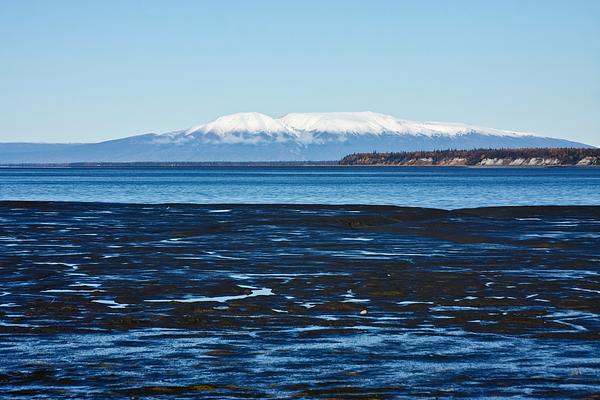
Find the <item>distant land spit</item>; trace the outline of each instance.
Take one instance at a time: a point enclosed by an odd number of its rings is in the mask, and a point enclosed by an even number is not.
[[[503,166],[522,167],[545,166],[600,166],[600,149],[596,148],[518,148],[516,149],[489,149],[421,151],[413,152],[357,153],[346,156],[340,161],[340,165],[401,166]]]
[[[549,167],[572,166],[588,167],[600,166],[600,148],[520,148],[513,149],[444,150],[407,152],[381,152],[359,153],[350,154],[337,161],[307,161],[213,162],[96,162],[55,163],[0,163],[0,168],[151,168],[155,167],[168,168],[219,167],[308,167],[331,166],[468,166],[491,167]]]

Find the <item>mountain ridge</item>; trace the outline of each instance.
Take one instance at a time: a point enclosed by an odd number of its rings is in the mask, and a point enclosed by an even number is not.
[[[236,113],[222,116],[212,121],[187,129],[160,134],[152,133],[132,136],[95,143],[66,144],[0,143],[0,163],[63,162],[115,162],[222,161],[306,161],[337,160],[348,154],[373,151],[405,151],[451,149],[547,147],[594,147],[585,144],[557,138],[546,137],[531,133],[482,127],[460,123],[428,122],[411,121],[369,111],[357,112],[305,113],[290,113],[278,118],[255,112]]]
[[[239,133],[243,132],[286,133],[298,135],[309,133],[363,134],[419,134],[429,136],[436,135],[457,135],[474,131],[489,134],[512,136],[540,136],[533,133],[510,130],[503,130],[472,125],[462,123],[426,121],[422,122],[400,119],[389,115],[367,111],[359,112],[333,112],[289,113],[279,118],[274,118],[262,113],[252,112],[243,112],[225,115],[207,123],[196,126],[184,132],[188,135],[192,135],[196,133]]]

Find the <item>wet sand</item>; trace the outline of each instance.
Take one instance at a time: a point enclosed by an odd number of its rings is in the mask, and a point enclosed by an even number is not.
[[[90,203],[0,202],[0,398],[415,398],[485,397],[600,398],[600,207],[505,207],[456,210],[452,211],[384,206],[268,205],[136,205]]]

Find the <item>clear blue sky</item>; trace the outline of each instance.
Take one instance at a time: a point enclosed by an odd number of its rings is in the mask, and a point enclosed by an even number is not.
[[[5,0],[0,2],[0,141],[88,142],[149,132],[163,132],[186,128],[228,113],[256,110],[276,117],[292,111],[376,111],[408,119],[464,122],[499,128],[531,131],[600,145],[600,1],[503,0],[499,1],[198,1],[51,1]]]

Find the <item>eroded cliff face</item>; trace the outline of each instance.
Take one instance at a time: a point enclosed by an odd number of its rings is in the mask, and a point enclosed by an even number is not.
[[[578,165],[586,166],[589,165],[600,165],[600,157],[593,157],[589,156],[581,159],[577,164]]]
[[[522,167],[545,166],[600,166],[600,149],[504,149],[498,150],[487,149],[483,150],[450,150],[427,152],[385,153],[369,153],[353,154],[343,158],[339,163],[343,165],[387,165],[410,166],[503,166]]]
[[[564,164],[557,158],[531,157],[533,158],[485,158],[473,165],[488,166],[550,166],[573,165],[598,165],[598,157],[587,157],[578,161],[576,164]]]

